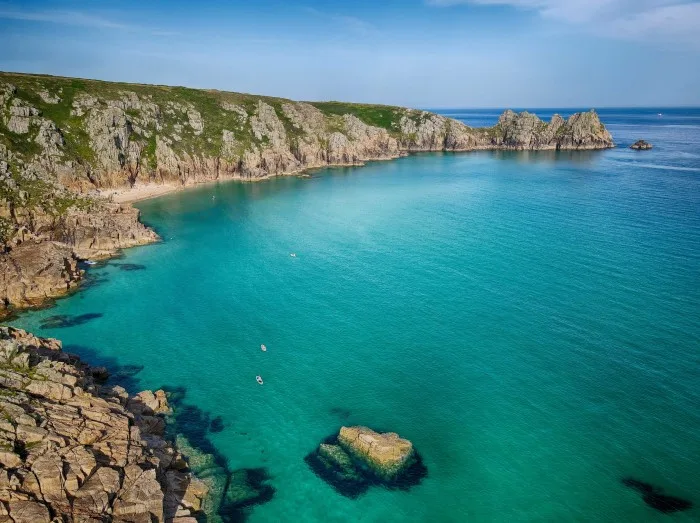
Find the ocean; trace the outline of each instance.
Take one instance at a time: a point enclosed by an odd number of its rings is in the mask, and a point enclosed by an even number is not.
[[[599,109],[618,146],[606,151],[427,153],[361,167],[315,170],[310,178],[278,178],[258,183],[222,182],[138,203],[144,221],[159,232],[164,242],[125,251],[123,257],[89,269],[89,285],[49,309],[22,314],[13,325],[63,340],[65,349],[113,370],[114,380],[133,391],[166,387],[176,392],[177,430],[213,454],[230,472],[245,469],[266,487],[258,502],[223,516],[223,521],[386,522],[690,522],[700,518],[700,109]],[[373,487],[355,498],[343,496],[310,469],[304,459],[325,438],[352,423],[395,432],[415,443],[428,475],[408,490]],[[643,481],[696,506],[668,516],[645,503],[641,493],[622,484],[624,477]],[[494,125],[500,111],[454,109],[440,111],[474,126]],[[627,147],[641,137],[655,145],[652,151],[633,151]],[[547,119],[555,110],[537,110]]]

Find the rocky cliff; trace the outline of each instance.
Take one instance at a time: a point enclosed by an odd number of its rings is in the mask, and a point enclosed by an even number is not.
[[[17,329],[0,326],[0,522],[17,523],[44,523],[153,522],[195,523],[207,493],[207,486],[191,476],[186,459],[164,438],[165,422],[162,415],[170,410],[164,391],[146,392],[130,397],[122,387],[98,385],[97,379],[104,376],[104,369],[90,369],[75,356],[62,352],[60,342],[52,339],[42,339]]]
[[[112,189],[125,190],[146,184],[184,186],[207,181],[230,179],[252,180],[325,166],[361,164],[369,160],[390,159],[415,151],[465,151],[489,149],[592,149],[613,147],[613,140],[594,111],[576,114],[565,120],[557,115],[547,124],[532,114],[506,111],[493,128],[477,129],[434,113],[398,107],[331,102],[309,103],[235,93],[7,73],[0,73],[0,242],[1,246],[0,315],[15,307],[35,304],[73,286],[80,277],[74,266],[75,259],[107,256],[116,249],[155,241],[156,235],[138,223],[138,213],[129,207],[110,205],[103,198]],[[33,267],[22,263],[35,248]],[[70,249],[57,245],[36,247],[45,241],[59,242]]]

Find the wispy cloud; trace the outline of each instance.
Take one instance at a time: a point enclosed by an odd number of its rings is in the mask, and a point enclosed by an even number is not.
[[[358,33],[365,35],[376,32],[376,27],[370,23],[356,16],[346,15],[334,12],[327,12],[311,7],[303,7],[303,10],[307,13],[315,17],[324,19],[328,22],[352,31]]]
[[[700,3],[696,0],[683,1],[675,0],[425,0],[428,5],[444,7],[468,4],[487,6],[509,6],[517,9],[533,11],[546,18],[583,26],[597,34],[635,40],[656,39],[700,44]]]
[[[78,11],[56,10],[25,10],[9,7],[5,5],[0,5],[0,19],[57,24],[62,25],[87,27],[92,28],[114,30],[133,33],[137,32],[150,34],[154,36],[174,36],[175,32],[124,23],[112,20],[96,14]]]

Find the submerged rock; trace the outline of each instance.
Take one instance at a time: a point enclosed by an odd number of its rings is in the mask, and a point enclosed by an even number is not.
[[[354,498],[364,493],[373,485],[406,490],[420,483],[427,474],[427,470],[411,442],[401,438],[396,433],[379,433],[363,426],[341,427],[338,436],[332,436],[323,441],[315,451],[306,456],[305,461],[315,473],[343,495]]]
[[[631,478],[624,478],[620,481],[626,486],[641,493],[643,501],[649,506],[660,512],[667,514],[691,509],[693,505],[690,501],[680,498],[663,494],[660,488],[645,482]]]
[[[638,141],[631,145],[630,148],[636,150],[648,150],[653,148],[652,144],[643,140],[638,140]]]

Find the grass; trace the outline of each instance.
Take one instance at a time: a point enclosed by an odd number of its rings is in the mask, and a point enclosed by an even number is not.
[[[399,107],[381,105],[357,104],[331,101],[329,102],[311,102],[309,103],[327,115],[335,115],[342,116],[346,114],[350,114],[355,116],[367,124],[383,128],[393,133],[398,133],[400,128],[399,126],[401,117],[406,114],[406,110]]]
[[[238,114],[222,109],[223,102],[241,106],[250,116],[255,114],[260,100],[274,107],[291,143],[304,138],[304,131],[294,126],[281,107],[290,100],[248,94],[155,85],[133,84],[16,73],[0,73],[0,81],[7,81],[17,87],[17,96],[38,109],[43,117],[53,120],[63,133],[66,144],[64,150],[66,159],[96,168],[96,159],[86,130],[85,118],[72,114],[73,104],[80,95],[89,95],[104,100],[121,98],[125,92],[135,92],[142,101],[151,101],[159,105],[163,112],[161,133],[174,134],[175,125],[181,124],[180,141],[173,141],[172,148],[177,152],[214,157],[220,154],[224,129],[232,132],[242,153],[253,144],[265,145],[266,141],[257,139],[253,134],[249,119],[242,125]],[[367,124],[383,128],[394,134],[399,134],[399,123],[406,110],[393,106],[328,102],[311,103],[325,114],[329,131],[344,131],[342,115],[352,114]],[[31,140],[9,135],[7,131],[0,129],[0,135],[10,149],[28,157],[38,153],[38,146]],[[204,123],[204,130],[198,135],[189,127],[186,112],[177,111],[174,115],[165,111],[169,103],[185,109],[192,108],[200,113]],[[155,142],[150,139],[142,141],[148,168],[155,169]],[[46,103],[38,93],[41,89],[61,98],[57,104]],[[131,108],[125,113],[136,122],[143,116],[138,110]],[[153,133],[158,132],[153,124],[147,129]]]

